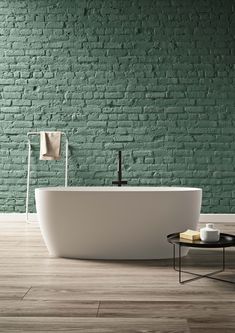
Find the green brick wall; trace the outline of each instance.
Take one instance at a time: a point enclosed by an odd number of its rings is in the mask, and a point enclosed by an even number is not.
[[[68,134],[70,142],[69,171],[69,185],[110,185],[116,174],[116,150],[121,149],[124,155],[124,176],[130,185],[161,185],[198,186],[203,188],[203,212],[234,213],[235,209],[235,26],[234,0],[81,0],[0,0],[0,171],[0,212],[23,212],[26,191],[27,147],[26,132],[33,130],[63,130]],[[63,184],[63,162],[38,162],[38,146],[35,138],[32,159],[32,200],[34,187]]]

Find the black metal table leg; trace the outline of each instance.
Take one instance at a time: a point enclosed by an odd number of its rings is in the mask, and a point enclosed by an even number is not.
[[[235,282],[223,279],[218,278],[213,276],[214,275],[223,272],[225,269],[226,258],[225,257],[225,249],[223,246],[222,257],[222,268],[213,272],[206,274],[204,274],[204,275],[188,271],[182,270],[182,261],[181,250],[181,246],[179,243],[179,250],[178,265],[178,269],[176,266],[176,257],[175,244],[173,244],[173,266],[174,270],[178,271],[179,281],[180,284],[184,284],[189,282],[203,278],[207,278],[212,279],[219,281],[235,284]],[[184,280],[182,278],[182,273],[186,273],[194,276],[196,277],[192,278]]]
[[[181,255],[181,245],[179,245],[179,283],[182,283],[181,272],[182,272],[181,263],[181,258],[182,260]]]
[[[222,258],[223,271],[225,270],[225,249],[223,246],[223,260]]]

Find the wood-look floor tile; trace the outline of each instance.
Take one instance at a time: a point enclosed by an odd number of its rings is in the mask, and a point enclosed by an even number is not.
[[[235,308],[235,300],[232,302],[220,302],[216,301],[212,302],[196,302],[184,301],[180,302],[171,300],[173,301],[147,302],[131,302],[125,301],[121,302],[103,301],[100,303],[98,315],[100,317],[126,317],[130,318],[134,317],[157,318],[168,318],[192,319],[200,321],[207,321],[212,318],[218,321],[225,320],[233,320]]]
[[[3,300],[21,300],[26,294],[29,291],[30,287],[9,285],[4,286],[0,285],[0,302]]]
[[[0,317],[0,332],[36,332],[63,332],[70,333],[68,332],[95,333],[141,333],[145,332],[158,333],[189,333],[188,325],[186,320],[145,319],[141,318],[138,319],[134,318],[80,318],[60,318],[56,317],[52,318],[45,317],[37,318],[28,317],[20,318],[13,317],[9,318]]]
[[[63,285],[59,287],[56,287],[52,285],[32,287],[24,299],[39,300],[76,300],[117,301],[187,301],[192,302],[199,301],[203,302],[208,301],[217,301],[219,297],[225,301],[234,301],[235,285],[225,284],[224,283],[206,279],[198,281],[185,285],[179,285],[175,276],[174,278],[174,282],[167,282],[167,277],[163,280],[159,279],[153,282],[143,282],[132,280],[124,281],[120,280],[119,282],[106,281],[105,283],[99,282],[97,277],[97,282],[89,283],[81,282],[74,286]],[[205,296],[205,290],[207,290],[206,297]]]
[[[221,333],[230,333],[235,332],[235,320],[234,318],[226,319],[225,317],[224,321],[222,318],[218,319],[216,317],[212,316],[206,320],[189,320],[188,323],[191,332],[195,333],[202,332],[208,333],[212,332]]]
[[[18,301],[0,300],[0,317],[63,317],[96,317],[98,312],[99,302],[83,301],[85,302],[71,301],[63,301],[65,302],[57,301],[37,301],[39,300],[32,301],[24,300]]]

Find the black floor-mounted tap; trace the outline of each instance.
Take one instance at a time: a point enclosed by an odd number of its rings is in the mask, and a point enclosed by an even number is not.
[[[123,180],[122,179],[122,152],[120,151],[118,151],[118,180],[114,181],[112,181],[112,184],[114,184],[120,187],[121,186],[127,184],[127,181]]]

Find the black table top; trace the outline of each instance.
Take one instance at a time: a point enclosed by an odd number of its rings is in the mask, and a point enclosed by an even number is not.
[[[173,244],[177,244],[182,246],[191,247],[210,248],[219,248],[235,246],[235,235],[222,233],[220,235],[220,240],[217,242],[206,242],[199,240],[194,240],[194,241],[181,238],[179,236],[180,232],[176,233],[168,234],[167,238],[168,242]]]

